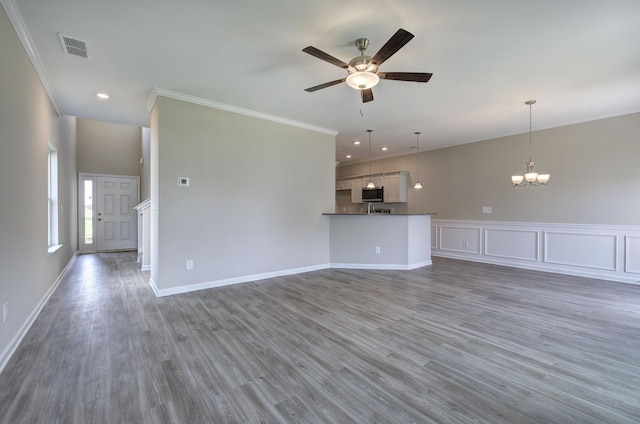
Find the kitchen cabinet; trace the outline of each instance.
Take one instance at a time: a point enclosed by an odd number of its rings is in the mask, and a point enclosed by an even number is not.
[[[372,179],[376,187],[384,187],[384,203],[403,203],[408,201],[408,177],[409,173],[406,171],[394,171],[381,174],[365,175],[358,178],[342,179],[336,182],[336,190],[351,190],[351,203],[363,203],[362,196],[362,188],[365,188],[369,181]]]
[[[371,177],[367,176],[363,177],[363,187],[366,187],[370,180],[373,180],[374,184],[376,188],[379,188],[384,186],[384,176],[382,175],[372,175]]]
[[[362,198],[362,194],[363,180],[362,178],[358,178],[358,179],[349,180],[351,181],[351,199],[352,203],[363,203]]]
[[[408,172],[404,171],[401,171],[397,173],[385,174],[384,177],[384,190],[383,194],[385,203],[400,203],[407,202],[408,198]]]
[[[344,180],[340,181],[337,181],[336,184],[336,190],[351,190],[352,186],[352,184],[351,180]]]

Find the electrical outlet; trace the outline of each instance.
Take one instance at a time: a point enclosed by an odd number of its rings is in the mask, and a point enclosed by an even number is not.
[[[462,242],[462,246],[463,248],[467,248],[468,246],[468,242],[467,240],[463,240]]]
[[[5,302],[3,306],[3,322],[7,322],[6,321],[8,317],[8,315],[9,309],[8,302]]]
[[[486,213],[488,214],[492,213],[492,207],[490,206],[483,206],[482,209],[482,213]]]
[[[192,270],[193,268],[193,260],[186,260],[186,269],[188,270]]]
[[[381,253],[381,249],[380,246],[375,246],[375,254],[379,254]]]

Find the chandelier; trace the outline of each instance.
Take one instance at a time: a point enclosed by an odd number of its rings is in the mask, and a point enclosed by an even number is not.
[[[527,162],[525,162],[526,168],[526,173],[523,175],[514,175],[511,177],[514,187],[537,186],[546,185],[550,178],[550,174],[544,173],[540,174],[534,171],[534,162],[531,153],[532,125],[532,105],[536,103],[536,100],[529,100],[524,103],[529,106],[529,158]]]

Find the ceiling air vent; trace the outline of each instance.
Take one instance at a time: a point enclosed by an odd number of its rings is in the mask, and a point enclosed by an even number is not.
[[[66,54],[74,55],[85,58],[89,58],[88,57],[86,42],[72,37],[61,34],[59,34],[60,39],[64,50]]]

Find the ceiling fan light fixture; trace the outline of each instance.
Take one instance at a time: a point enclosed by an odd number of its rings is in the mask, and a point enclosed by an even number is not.
[[[365,71],[361,72],[354,72],[349,75],[346,79],[346,83],[351,87],[358,90],[362,90],[369,89],[376,86],[379,82],[380,79],[378,75],[372,72]]]
[[[347,63],[312,46],[305,47],[302,51],[324,61],[348,71],[347,77],[303,89],[308,92],[313,92],[345,82],[351,87],[360,91],[362,103],[367,103],[374,100],[372,90],[379,82],[381,78],[398,81],[408,81],[425,83],[429,81],[432,75],[431,73],[417,72],[388,72],[378,75],[379,66],[392,56],[412,39],[414,35],[401,28],[380,48],[373,57],[364,54],[370,43],[368,38],[359,38],[354,42],[361,54]]]

